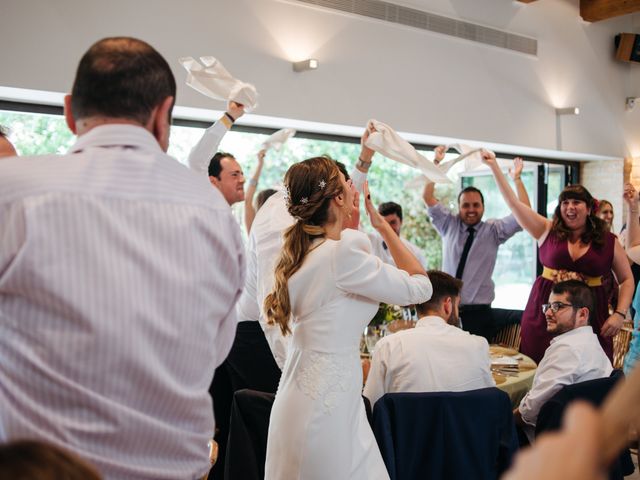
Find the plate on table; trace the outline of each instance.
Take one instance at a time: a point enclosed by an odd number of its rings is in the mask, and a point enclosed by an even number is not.
[[[490,345],[489,348],[491,356],[516,356],[520,353],[515,349],[498,345]]]
[[[499,385],[506,382],[507,381],[507,377],[506,376],[496,372],[492,372],[492,375],[496,385]]]

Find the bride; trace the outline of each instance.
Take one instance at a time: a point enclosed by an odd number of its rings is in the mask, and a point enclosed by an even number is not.
[[[339,170],[335,162],[327,157],[315,157],[289,167],[284,181],[288,194],[288,211],[296,221],[285,233],[283,249],[276,265],[274,291],[265,299],[264,308],[268,322],[279,326],[283,334],[293,334],[270,419],[265,470],[266,480],[356,479],[369,480],[389,478],[374,437],[367,421],[361,396],[362,372],[359,355],[360,334],[377,311],[380,302],[402,305],[422,303],[430,298],[432,290],[430,282],[422,266],[373,206],[365,183],[365,205],[373,226],[383,237],[398,268],[384,263],[371,253],[371,245],[366,235],[356,230],[341,228],[353,214],[355,189]]]

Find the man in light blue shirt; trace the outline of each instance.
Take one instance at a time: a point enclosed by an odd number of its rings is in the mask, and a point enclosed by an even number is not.
[[[443,252],[442,271],[464,281],[460,302],[462,325],[464,329],[474,334],[484,336],[490,342],[495,332],[491,304],[495,297],[495,286],[492,278],[499,246],[522,229],[512,215],[499,219],[482,220],[484,212],[484,199],[481,191],[474,187],[467,187],[458,194],[459,213],[456,215],[440,203],[434,195],[435,183],[427,182],[423,194],[423,198],[428,207],[428,213],[434,226],[442,238]],[[520,178],[521,165],[517,165],[513,178],[521,201],[529,204],[528,196]],[[436,152],[436,164],[444,157],[444,147],[437,147]]]

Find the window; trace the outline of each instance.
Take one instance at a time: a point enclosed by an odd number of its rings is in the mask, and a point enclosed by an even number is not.
[[[376,155],[369,173],[369,182],[374,203],[394,201],[402,205],[404,215],[402,235],[415,244],[424,252],[429,268],[440,268],[442,252],[441,239],[429,221],[422,197],[423,182],[415,170]],[[516,235],[500,248],[493,277],[496,284],[496,299],[493,306],[505,308],[524,308],[535,275],[536,263],[536,248],[533,240],[525,231]],[[65,153],[75,140],[61,115],[43,114],[9,111],[0,111],[0,124],[10,128],[10,138],[21,155]],[[346,164],[348,170],[352,169],[359,155],[360,145],[356,143],[294,137],[279,151],[269,151],[257,191],[279,185],[289,165],[304,158],[326,154]],[[256,155],[267,135],[260,133],[234,131],[225,136],[220,148],[234,154],[243,166],[245,177],[250,178],[256,165]],[[493,178],[487,170],[462,174],[460,164],[453,168],[461,175],[461,187],[472,185],[483,191],[486,205],[485,218],[500,218],[510,213],[497,189]],[[168,153],[185,164],[191,149],[201,137],[204,128],[175,126],[171,129],[171,144]],[[561,166],[551,166],[548,172],[548,198],[547,211],[550,217],[557,202],[557,197],[564,185],[564,172]],[[436,194],[441,202],[456,213],[458,185],[438,185]],[[536,164],[528,163],[522,177],[531,198],[532,205],[536,205]],[[363,208],[360,221],[364,230],[372,229]],[[234,210],[242,226],[242,205],[235,205]],[[422,151],[423,156],[432,157],[432,152]],[[447,153],[447,159],[456,156]]]

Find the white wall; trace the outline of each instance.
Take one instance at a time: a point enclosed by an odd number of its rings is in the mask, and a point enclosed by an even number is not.
[[[256,85],[261,95],[258,114],[349,125],[363,125],[372,116],[402,131],[481,140],[550,149],[556,149],[555,106],[581,106],[581,116],[562,118],[562,142],[564,150],[615,156],[640,155],[640,111],[624,112],[624,97],[640,95],[640,66],[613,61],[613,37],[619,31],[640,31],[638,14],[591,24],[580,21],[577,0],[540,0],[528,5],[506,0],[405,0],[406,5],[536,38],[540,44],[537,58],[406,27],[275,0],[109,0],[0,0],[0,85],[65,92],[69,89],[79,57],[94,40],[111,35],[134,35],[150,42],[170,61],[180,84],[186,77],[176,59],[181,56],[215,55],[237,76]],[[221,105],[181,85],[177,99],[179,105],[219,109]],[[313,56],[321,61],[319,71],[295,74],[289,62]]]

